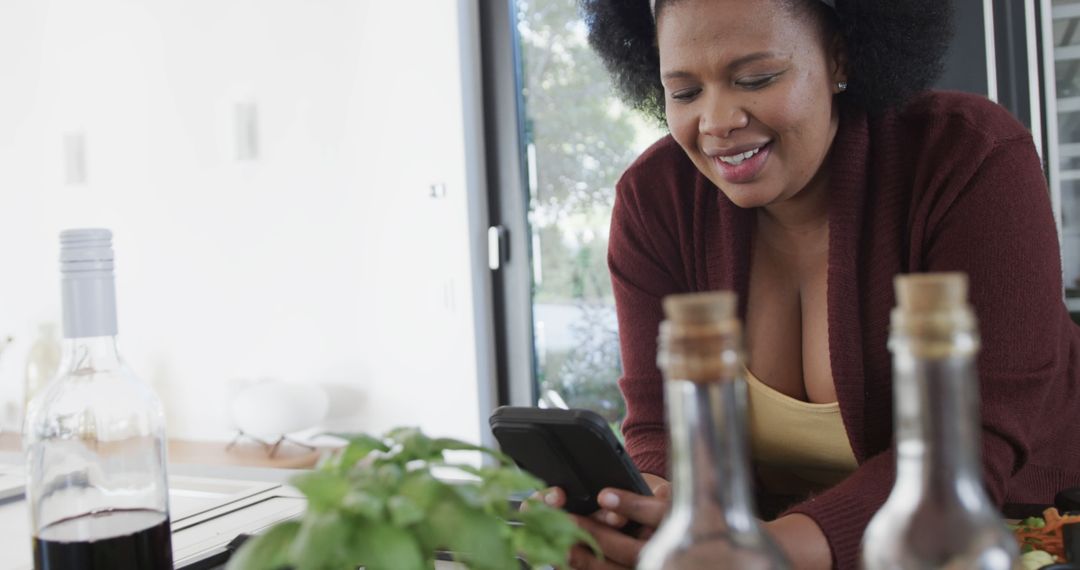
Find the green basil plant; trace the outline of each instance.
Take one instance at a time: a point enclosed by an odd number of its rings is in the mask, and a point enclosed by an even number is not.
[[[437,551],[449,552],[454,560],[474,570],[500,570],[565,564],[569,550],[578,542],[599,550],[593,538],[574,524],[567,514],[532,497],[518,510],[508,500],[514,495],[543,488],[543,482],[517,468],[509,458],[497,451],[448,438],[429,438],[415,428],[397,428],[378,438],[366,435],[341,434],[349,443],[314,470],[295,477],[291,483],[307,496],[308,508],[301,519],[282,522],[246,542],[229,561],[228,570],[353,570],[361,566],[369,570],[433,569]],[[480,467],[446,461],[444,451],[479,451],[493,458],[495,465]],[[432,469],[453,469],[470,476],[461,481],[447,482],[434,476]]]

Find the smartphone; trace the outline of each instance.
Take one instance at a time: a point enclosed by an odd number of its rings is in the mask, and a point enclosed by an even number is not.
[[[622,445],[604,419],[593,411],[576,409],[548,409],[504,406],[495,410],[489,420],[492,431],[503,452],[512,458],[521,468],[544,481],[547,485],[561,487],[567,495],[566,510],[579,515],[588,515],[598,510],[597,495],[605,487],[619,488],[643,495],[653,494]]]

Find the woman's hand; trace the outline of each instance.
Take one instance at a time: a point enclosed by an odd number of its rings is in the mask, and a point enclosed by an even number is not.
[[[660,477],[644,474],[645,481],[653,491],[654,497],[649,497],[618,489],[604,489],[597,498],[602,508],[589,517],[574,516],[575,521],[596,539],[604,555],[603,561],[593,555],[591,550],[583,546],[577,546],[571,551],[568,566],[574,570],[619,570],[635,567],[642,547],[651,536],[667,512],[670,504],[670,484]],[[794,568],[801,570],[818,570],[832,568],[832,558],[828,543],[821,530],[813,520],[804,515],[792,514],[764,524],[766,529],[793,562]],[[565,493],[559,488],[547,490],[543,498],[549,505],[561,508],[565,503]],[[633,537],[619,531],[630,519],[642,525],[641,530]]]
[[[636,565],[641,548],[659,525],[668,509],[670,498],[670,484],[662,478],[644,473],[643,478],[652,490],[653,496],[645,496],[622,490],[609,488],[602,490],[598,497],[602,509],[588,517],[574,516],[576,523],[596,539],[604,555],[604,559],[600,560],[586,547],[578,546],[571,551],[568,563],[573,570],[610,570],[632,568]],[[545,493],[544,500],[551,506],[562,507],[565,503],[565,493],[560,489],[554,488]],[[628,536],[619,530],[631,519],[643,527],[633,536]]]
[[[803,514],[789,514],[764,524],[765,529],[769,532],[787,556],[796,570],[827,570],[832,568],[832,555],[829,544],[823,532],[814,520]]]

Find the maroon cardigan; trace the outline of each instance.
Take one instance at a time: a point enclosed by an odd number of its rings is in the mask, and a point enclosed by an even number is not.
[[[891,360],[886,344],[896,273],[961,270],[970,276],[970,299],[979,320],[983,346],[978,358],[985,484],[995,503],[1050,503],[1057,489],[1080,485],[1080,330],[1071,321],[1062,300],[1061,257],[1045,179],[1029,132],[1002,108],[980,97],[956,93],[927,93],[900,110],[872,118],[853,108],[843,108],[839,131],[830,154],[828,289],[827,293],[830,358],[840,410],[859,469],[845,481],[789,510],[811,516],[825,531],[837,568],[857,568],[862,531],[888,495],[894,479]],[[654,362],[662,296],[679,292],[730,289],[738,291],[744,316],[754,212],[735,206],[697,170],[671,137],[664,137],[638,158],[619,181],[610,234],[609,259],[617,308],[624,372],[619,384],[629,408],[623,429],[629,452],[643,472],[667,475],[667,449],[661,376]]]

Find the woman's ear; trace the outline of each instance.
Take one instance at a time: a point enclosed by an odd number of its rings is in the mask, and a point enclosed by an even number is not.
[[[848,66],[847,49],[842,37],[838,34],[834,34],[830,42],[829,51],[829,63],[832,76],[833,84],[848,83]]]

